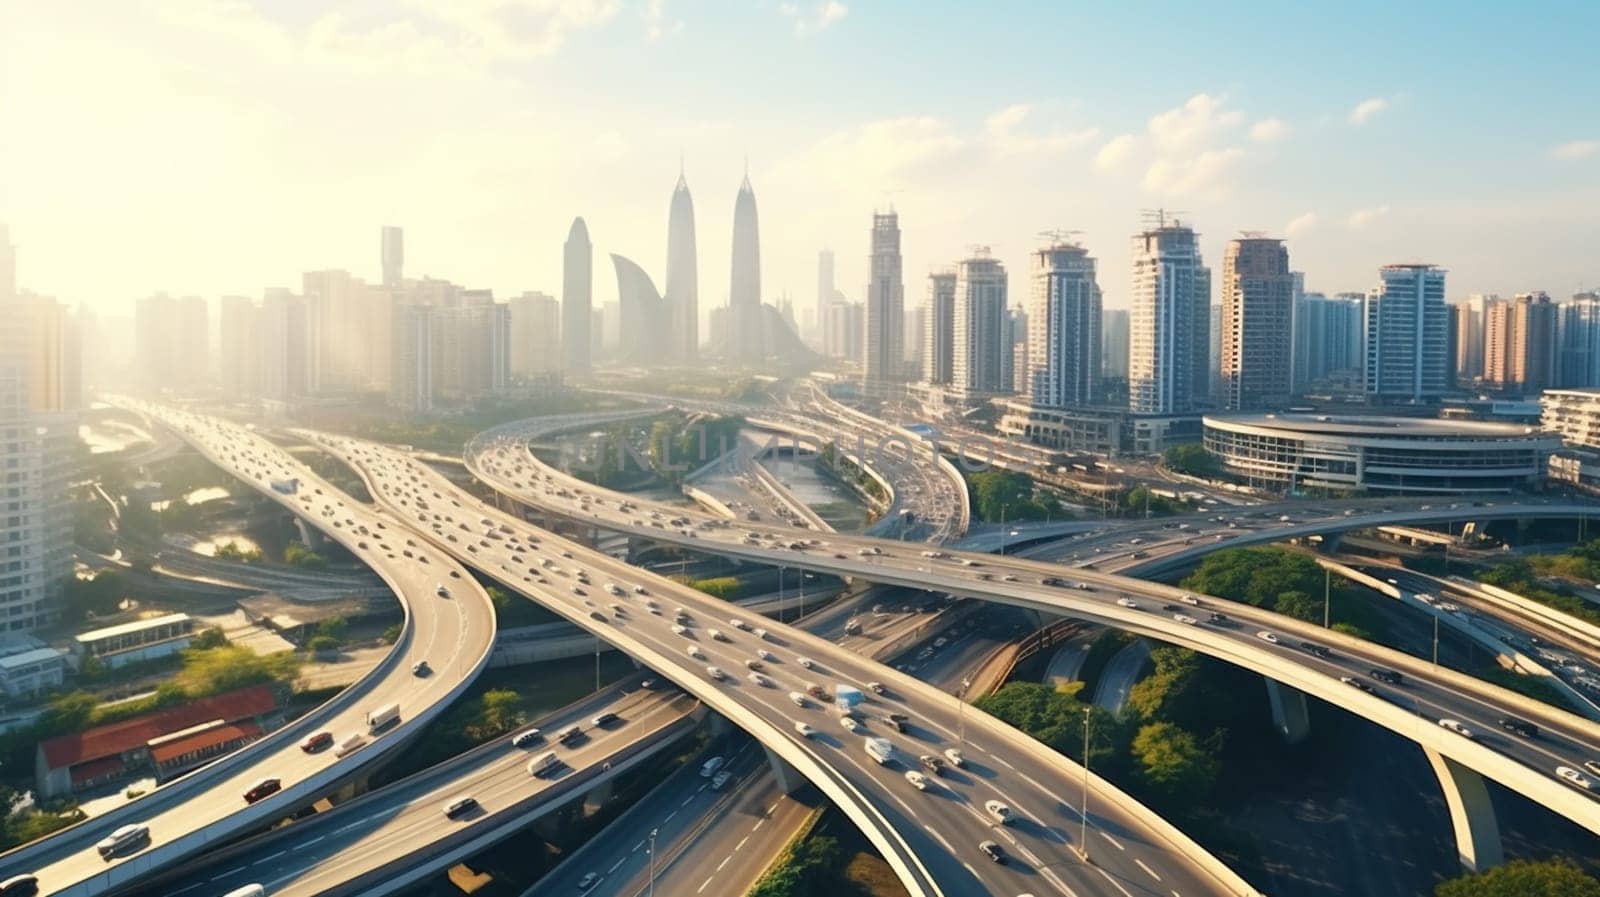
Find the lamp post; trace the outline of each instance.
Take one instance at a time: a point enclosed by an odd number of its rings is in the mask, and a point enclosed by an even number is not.
[[[1324,610],[1324,628],[1330,628],[1330,606],[1331,584],[1331,570],[1325,568]]]
[[[970,678],[963,678],[960,691],[958,693],[958,746],[964,748],[964,718],[965,696],[971,684]]]
[[[1080,807],[1081,826],[1079,848],[1079,855],[1084,862],[1089,862],[1089,854],[1087,836],[1087,827],[1090,750],[1090,732],[1091,710],[1086,706],[1084,710],[1083,786]]]
[[[653,827],[649,835],[649,862],[650,866],[648,879],[649,887],[649,896],[653,897],[655,872],[654,862],[655,850],[655,841],[657,836],[658,830]]]

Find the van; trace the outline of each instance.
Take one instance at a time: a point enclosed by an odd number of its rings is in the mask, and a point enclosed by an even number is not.
[[[266,891],[263,885],[259,884],[251,884],[236,889],[227,893],[222,897],[265,897]]]
[[[570,746],[574,742],[581,738],[583,732],[580,725],[574,724],[561,731],[557,739],[561,744]]]
[[[280,790],[281,786],[280,779],[273,777],[262,779],[245,792],[243,797],[247,804],[252,804]]]
[[[456,819],[476,809],[479,804],[473,796],[460,796],[450,801],[444,808],[444,815],[449,819]]]
[[[147,825],[140,823],[121,826],[96,844],[97,853],[104,859],[109,859],[131,846],[149,839],[149,829]]]
[[[370,730],[375,732],[383,729],[399,720],[400,716],[400,708],[398,703],[390,703],[369,711],[365,720]]]
[[[529,773],[536,777],[542,777],[548,774],[561,764],[556,752],[551,751],[538,756],[529,761],[528,768]]]
[[[703,763],[700,774],[704,778],[709,778],[719,771],[726,762],[724,757],[720,756],[716,756],[709,759]]]
[[[341,758],[351,753],[365,745],[366,739],[361,733],[352,733],[335,747],[334,752],[335,756]]]

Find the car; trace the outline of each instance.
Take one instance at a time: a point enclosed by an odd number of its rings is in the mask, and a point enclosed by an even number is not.
[[[684,626],[675,624],[670,627],[672,632],[677,635],[687,637],[688,630]]]
[[[1302,650],[1322,658],[1328,658],[1332,656],[1331,651],[1326,647],[1317,643],[1306,641],[1300,641],[1299,646]]]
[[[710,787],[714,791],[720,790],[731,778],[731,771],[723,770],[716,773],[712,778]]]
[[[753,684],[762,687],[771,687],[773,684],[771,679],[758,672],[751,672],[747,678]]]
[[[942,776],[944,772],[945,761],[939,757],[934,755],[922,755],[917,758],[920,765],[921,765],[937,776]]]
[[[1229,618],[1224,614],[1216,612],[1212,612],[1208,614],[1207,620],[1210,624],[1222,626],[1229,625]]]
[[[1524,738],[1531,739],[1538,737],[1538,727],[1534,724],[1520,719],[1509,717],[1503,717],[1498,720],[1498,725],[1503,729]]]
[[[894,714],[890,714],[882,718],[883,722],[897,731],[903,733],[906,728],[904,718],[896,718],[900,715]]]
[[[1365,682],[1349,676],[1341,676],[1340,681],[1345,684],[1371,694],[1376,694],[1375,690]]]
[[[796,658],[796,662],[802,667],[806,669],[814,669],[814,662],[809,658],[801,656]]]
[[[598,622],[603,623],[607,622],[607,617],[598,611],[591,611],[588,615],[590,618]]]
[[[1003,824],[1009,823],[1013,817],[1013,812],[1009,806],[997,800],[990,800],[985,802],[984,806],[987,813],[997,821]]]
[[[886,687],[881,683],[876,681],[870,681],[866,684],[868,689],[879,695],[885,695],[887,691]]]
[[[700,648],[696,645],[691,644],[687,648],[687,654],[692,658],[699,660],[705,660],[706,656]]]
[[[945,750],[944,755],[951,765],[957,768],[965,768],[966,762],[963,754],[959,749],[953,748]]]
[[[1257,637],[1262,640],[1274,644],[1279,644],[1279,637],[1273,632],[1266,630],[1257,631]]]
[[[840,722],[843,728],[848,731],[853,733],[861,731],[862,727],[859,721],[848,715],[841,715]]]
[[[794,723],[795,731],[804,738],[812,738],[816,733],[815,728],[808,724],[802,721],[798,721]]]
[[[1600,761],[1594,760],[1585,760],[1582,765],[1588,772],[1597,776],[1600,776]]]
[[[0,881],[0,897],[33,897],[39,893],[38,878],[32,874],[19,874]]]
[[[760,659],[769,662],[777,662],[778,658],[771,652],[765,649],[758,649],[756,653]]]
[[[751,659],[747,659],[744,663],[748,669],[755,671],[759,671],[764,669],[764,665],[761,660]]]
[[[1138,606],[1137,602],[1127,597],[1124,597],[1117,599],[1116,603],[1120,606],[1132,609],[1136,609]]]
[[[727,673],[717,666],[708,666],[706,669],[708,676],[715,681],[724,681],[728,679]]]
[[[753,634],[759,639],[766,640],[770,637],[768,631],[763,628],[757,628],[753,630]]]
[[[600,881],[600,876],[594,872],[587,872],[577,883],[578,890],[587,891],[594,887]]]
[[[315,753],[325,749],[333,744],[334,739],[332,733],[327,731],[319,731],[308,736],[300,742],[300,749],[306,753]]]
[[[1369,669],[1369,676],[1374,679],[1394,685],[1400,685],[1403,681],[1403,675],[1397,671],[1379,667]]]
[[[148,842],[151,836],[148,825],[141,823],[132,823],[120,827],[96,844],[96,850],[102,858],[108,860],[135,845]]]
[[[1449,718],[1442,718],[1438,720],[1438,725],[1461,736],[1470,740],[1476,740],[1476,735],[1472,730],[1457,720]]]
[[[979,849],[993,862],[999,864],[1004,864],[1006,859],[1005,855],[999,844],[991,840],[985,840],[979,844]]]
[[[1588,791],[1596,791],[1596,783],[1577,769],[1564,765],[1556,767],[1556,775],[1570,784]]]
[[[616,712],[607,711],[597,715],[591,719],[591,726],[598,728],[603,728],[617,722],[620,718]]]
[[[928,777],[922,773],[915,770],[908,770],[905,774],[906,780],[919,791],[925,791],[929,789],[931,783]]]
[[[521,731],[515,734],[512,738],[512,744],[516,747],[521,748],[530,746],[537,743],[543,739],[543,735],[540,729],[536,727],[532,727]]]
[[[731,641],[724,633],[717,629],[712,628],[707,630],[707,635],[715,641],[726,642]]]
[[[749,624],[743,620],[738,618],[731,618],[729,622],[736,629],[744,631],[748,631],[750,628]]]
[[[431,675],[432,671],[430,666],[426,660],[418,662],[412,666],[411,670],[414,676],[421,677],[426,677]]]
[[[802,693],[797,691],[792,691],[787,694],[789,698],[797,707],[805,708],[809,706],[806,696]]]
[[[448,588],[443,584],[441,583],[436,585],[436,593],[438,597],[448,598],[450,594]]]
[[[1194,606],[1200,606],[1201,602],[1199,598],[1191,594],[1185,594],[1181,596],[1180,600],[1185,603]]]
[[[1195,625],[1198,623],[1197,619],[1189,615],[1181,613],[1173,613],[1173,619],[1177,622],[1187,625]]]
[[[471,812],[478,807],[478,803],[474,797],[469,795],[457,797],[453,799],[444,806],[443,811],[446,818],[454,820]]]
[[[268,777],[257,782],[243,794],[244,801],[248,804],[252,804],[268,796],[281,790],[281,781],[275,777]]]

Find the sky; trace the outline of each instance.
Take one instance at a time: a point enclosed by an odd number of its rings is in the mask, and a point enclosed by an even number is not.
[[[926,274],[987,246],[1011,271],[1011,304],[1026,305],[1028,253],[1048,230],[1070,230],[1096,257],[1108,308],[1127,305],[1131,237],[1145,209],[1171,209],[1201,232],[1206,259],[1218,273],[1226,240],[1244,230],[1282,236],[1310,291],[1365,290],[1382,263],[1424,261],[1447,267],[1449,295],[1545,290],[1558,297],[1600,283],[1600,73],[1592,58],[1600,3],[959,3],[946,0],[134,0],[65,3],[0,0],[0,222],[9,223],[22,287],[113,314],[149,293],[258,296],[266,286],[299,286],[301,271],[341,267],[376,282],[380,225],[405,227],[407,276],[439,276],[507,298],[530,289],[560,294],[562,243],[574,216],[583,215],[595,244],[596,303],[616,297],[609,252],[631,256],[663,286],[668,203],[681,164],[696,202],[701,314],[726,302],[733,203],[746,163],[761,214],[763,298],[813,304],[818,250],[835,249],[840,290],[862,299],[872,211],[893,206],[901,215],[907,307],[926,297]]]

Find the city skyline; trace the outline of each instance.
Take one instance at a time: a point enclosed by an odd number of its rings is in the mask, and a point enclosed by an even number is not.
[[[777,68],[821,71],[894,25],[895,10],[855,7],[827,22],[767,9],[734,11],[715,21],[671,3],[647,8],[612,4],[533,15],[539,40],[493,42],[466,23],[443,24],[408,9],[337,20],[273,16],[242,4],[127,20],[115,8],[98,17],[40,9],[3,38],[7,70],[30,73],[0,112],[5,133],[51,133],[56,140],[8,144],[0,168],[0,214],[25,252],[21,286],[65,301],[125,312],[137,297],[163,291],[216,298],[297,283],[301,271],[340,267],[377,282],[370,233],[384,223],[411,230],[407,269],[513,296],[532,289],[558,293],[564,225],[581,214],[605,237],[594,249],[648,259],[666,257],[660,203],[682,158],[702,195],[699,229],[725,235],[745,153],[775,235],[763,245],[763,297],[789,292],[809,306],[818,248],[856,245],[860,218],[890,197],[903,218],[905,267],[916,279],[982,241],[1012,270],[1023,270],[1039,229],[1069,221],[1103,265],[1107,308],[1128,308],[1126,237],[1138,230],[1138,209],[1160,205],[1184,210],[1212,259],[1236,232],[1253,228],[1286,238],[1309,287],[1326,292],[1370,289],[1377,266],[1416,260],[1448,267],[1455,295],[1539,291],[1563,297],[1593,283],[1581,236],[1596,229],[1600,141],[1550,105],[1522,100],[1559,82],[1568,104],[1596,94],[1596,85],[1566,78],[1554,63],[1483,59],[1455,90],[1427,87],[1426,67],[1523,27],[1509,17],[1468,10],[1462,29],[1385,72],[1336,85],[1276,84],[1269,67],[1288,58],[1267,49],[1227,74],[1197,60],[1181,79],[1130,72],[1118,86],[1067,95],[1043,85],[1017,92],[1019,63],[960,88],[941,80],[894,86],[881,103],[835,102],[852,66],[795,87],[764,80],[736,96],[704,84],[710,73],[759,51]],[[400,111],[438,117],[437,136],[412,149],[386,139],[339,141],[329,154],[305,153],[306,127],[352,132]],[[74,141],[60,108],[85,121],[128,121],[141,143],[116,155],[59,146]],[[1105,54],[1126,53],[1136,38],[1157,49],[1173,38],[1136,29],[1129,15],[1044,11],[1098,30]],[[693,60],[655,83],[632,85],[637,111],[595,94],[662,54]],[[692,89],[707,118],[681,121],[644,109],[657,94]],[[726,264],[702,257],[700,318],[727,302]],[[1506,128],[1461,140],[1466,123],[1494,103],[1518,110]],[[1313,44],[1327,50],[1358,33],[1350,24],[1302,21]],[[847,251],[835,276],[850,300],[867,280],[864,257]],[[609,69],[583,91],[556,86],[554,72],[573,66]],[[1020,49],[1033,39],[1004,22],[960,23]],[[91,50],[125,79],[86,78],[82,54]],[[752,35],[750,50],[716,49],[716,36],[735,26]],[[780,123],[761,117],[777,98],[803,113]],[[956,24],[936,15],[925,26],[927,39],[947,40]],[[442,62],[465,59],[456,75],[415,87]],[[596,308],[615,298],[609,277],[594,285]],[[177,146],[180,122],[209,136]],[[373,45],[380,34],[402,45],[386,56]],[[214,80],[215,53],[238,63]],[[75,264],[87,250],[106,264]],[[117,209],[89,208],[115,195]],[[1428,164],[1448,150],[1451,166]]]

